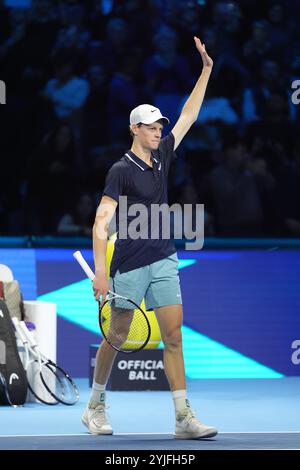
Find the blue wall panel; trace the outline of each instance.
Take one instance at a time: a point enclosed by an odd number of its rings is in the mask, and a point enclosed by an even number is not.
[[[255,250],[209,250],[197,252],[179,252],[180,274],[184,305],[184,345],[187,374],[191,377],[279,377],[283,375],[299,375],[300,365],[293,364],[291,360],[292,351],[291,344],[296,339],[300,339],[300,290],[298,286],[300,277],[300,250]],[[75,376],[88,376],[88,344],[100,342],[97,324],[97,305],[93,300],[91,287],[80,267],[73,258],[71,249],[38,248],[34,249],[0,249],[0,262],[9,265],[20,283],[25,299],[39,298],[58,302],[58,361]],[[93,258],[91,249],[81,250],[92,268]]]

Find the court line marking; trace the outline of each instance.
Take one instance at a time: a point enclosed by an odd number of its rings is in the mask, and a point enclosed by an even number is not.
[[[9,435],[0,435],[0,439],[4,437],[4,438],[25,437],[59,437],[68,436],[72,437],[77,436],[84,436],[95,437],[95,435],[84,433],[68,434],[43,434]],[[238,432],[229,431],[225,432],[219,432],[217,436],[229,434],[237,434],[235,435],[244,434],[274,434],[300,434],[300,431],[274,431],[266,432],[268,431],[260,432],[256,432],[252,431],[248,432],[242,431],[244,432]],[[141,436],[146,435],[150,436],[153,435],[164,435],[173,436],[173,433],[165,433],[161,432],[161,433],[155,432],[157,433],[115,433],[111,435],[112,437],[119,436],[134,436],[132,435]]]

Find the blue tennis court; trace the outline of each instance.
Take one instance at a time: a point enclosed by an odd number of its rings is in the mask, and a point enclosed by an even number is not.
[[[81,396],[80,400],[75,406],[69,407],[61,405],[49,406],[29,402],[22,408],[1,407],[0,449],[53,450],[167,450],[195,450],[281,449],[300,449],[300,409],[299,394],[300,378],[283,378],[285,379],[205,380],[190,380],[188,384],[189,396],[200,419],[208,423],[212,423],[219,429],[219,433],[215,438],[198,440],[178,440],[173,438],[174,414],[169,392],[150,391],[138,392],[108,392],[108,412],[114,428],[114,436],[90,436],[81,422],[81,417],[89,395],[88,379],[77,380]]]

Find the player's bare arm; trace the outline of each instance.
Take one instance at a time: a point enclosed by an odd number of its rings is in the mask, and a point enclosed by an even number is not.
[[[93,248],[95,268],[95,277],[93,283],[94,294],[96,299],[99,300],[100,295],[102,295],[102,303],[105,301],[106,295],[109,288],[106,270],[106,256],[108,232],[109,225],[114,215],[118,202],[107,196],[103,196],[98,207],[93,228]]]
[[[172,130],[175,140],[175,144],[174,149],[176,149],[189,130],[193,123],[197,120],[203,101],[207,85],[209,80],[213,65],[213,61],[206,52],[205,45],[201,43],[200,39],[198,37],[194,37],[195,45],[202,58],[203,67],[202,72],[196,84],[184,106],[182,110],[179,118]]]

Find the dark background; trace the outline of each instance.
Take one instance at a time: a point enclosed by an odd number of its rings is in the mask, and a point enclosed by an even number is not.
[[[6,83],[7,103],[0,108],[1,139],[0,234],[77,234],[90,236],[94,216],[107,170],[131,145],[128,129],[128,117],[131,109],[141,103],[152,103],[159,106],[163,114],[171,117],[170,131],[202,69],[201,58],[194,45],[193,35],[200,36],[215,63],[200,117],[182,143],[171,172],[169,186],[170,202],[206,204],[206,235],[221,236],[271,236],[296,237],[300,235],[300,162],[299,107],[292,103],[292,82],[300,77],[300,2],[296,0],[227,1],[135,0],[122,1],[78,0],[32,0],[30,8],[11,8],[6,5],[10,2],[0,1],[0,79]]]

